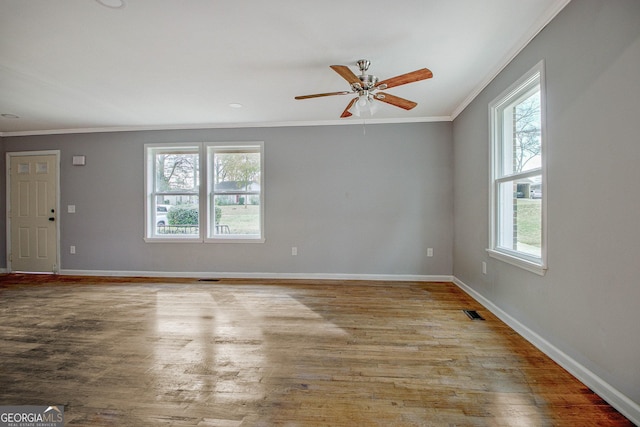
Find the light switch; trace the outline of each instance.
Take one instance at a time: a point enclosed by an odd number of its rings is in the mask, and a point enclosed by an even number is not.
[[[76,206],[74,205],[68,205],[68,213],[75,213],[76,211]]]

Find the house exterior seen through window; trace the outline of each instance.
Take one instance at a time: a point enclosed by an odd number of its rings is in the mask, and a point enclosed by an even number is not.
[[[544,125],[543,64],[540,63],[512,87],[490,104],[492,164],[490,213],[491,223],[489,255],[522,267],[540,274],[544,274],[546,254],[545,224]]]
[[[264,241],[262,176],[263,164],[263,144],[259,142],[238,144],[149,144],[145,146],[146,187],[145,216],[146,222],[145,241],[198,241],[213,242]]]

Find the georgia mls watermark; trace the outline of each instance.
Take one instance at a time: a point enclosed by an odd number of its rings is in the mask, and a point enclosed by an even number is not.
[[[0,427],[64,427],[64,406],[0,406]]]

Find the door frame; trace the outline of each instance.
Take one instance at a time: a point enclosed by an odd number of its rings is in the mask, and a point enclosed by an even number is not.
[[[10,169],[12,157],[48,155],[55,155],[56,171],[55,182],[56,188],[56,201],[55,199],[56,219],[55,223],[56,231],[56,259],[53,273],[58,274],[61,269],[60,262],[61,258],[60,233],[60,221],[61,217],[60,202],[60,150],[41,150],[39,151],[25,151],[7,152],[5,160],[6,186],[6,210],[5,214],[6,222],[6,269],[8,273],[12,273],[11,252],[11,219],[10,215],[11,207],[11,176]]]

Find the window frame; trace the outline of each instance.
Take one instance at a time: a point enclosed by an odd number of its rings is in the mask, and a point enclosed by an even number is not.
[[[161,144],[144,144],[144,151],[145,163],[144,161],[145,193],[144,209],[145,215],[144,240],[147,242],[184,242],[188,243],[199,242],[203,240],[203,232],[202,221],[203,217],[201,208],[203,187],[201,184],[203,172],[202,143],[163,143]],[[194,150],[198,157],[198,175],[196,184],[197,192],[169,192],[166,194],[175,195],[198,195],[199,214],[198,235],[157,235],[156,228],[154,210],[156,203],[155,199],[157,195],[166,193],[156,191],[156,181],[155,177],[156,165],[155,161],[157,152],[171,151],[172,150],[178,151],[183,150]]]
[[[249,141],[247,142],[204,142],[191,143],[187,142],[171,143],[150,143],[144,144],[144,186],[145,190],[144,207],[144,241],[150,243],[265,243],[264,194],[264,141]],[[209,160],[209,152],[217,147],[238,150],[245,148],[257,149],[260,155],[260,234],[247,237],[243,235],[214,236],[211,231],[215,225],[210,219],[213,208],[209,200],[209,195],[213,193]],[[156,228],[154,210],[156,206],[156,196],[160,193],[156,191],[155,166],[156,153],[163,151],[195,149],[198,156],[198,179],[196,186],[198,190],[195,194],[198,198],[198,235],[159,235]],[[178,195],[183,193],[175,192],[170,194]]]
[[[489,189],[489,245],[487,251],[489,256],[540,275],[544,275],[547,269],[547,224],[546,199],[547,195],[546,170],[547,137],[546,126],[546,95],[544,69],[544,61],[541,61],[492,101],[489,105],[489,132],[490,154],[489,168],[490,172]],[[500,215],[501,207],[499,186],[503,184],[540,175],[542,192],[540,201],[541,205],[541,246],[540,257],[500,246]],[[540,125],[541,163],[540,167],[514,173],[505,173],[503,168],[504,126],[503,113],[507,107],[530,96],[535,87],[539,87],[540,99]]]
[[[264,144],[261,140],[254,142],[233,142],[209,143],[205,144],[204,155],[206,158],[206,177],[202,178],[206,180],[206,198],[207,228],[204,241],[209,243],[213,242],[218,243],[265,243],[264,229]],[[216,225],[211,222],[214,217],[214,205],[213,200],[216,194],[213,182],[213,175],[215,172],[209,166],[213,164],[212,158],[216,152],[236,153],[251,152],[257,152],[260,154],[260,190],[259,194],[260,218],[260,233],[257,235],[225,235],[212,233]]]

